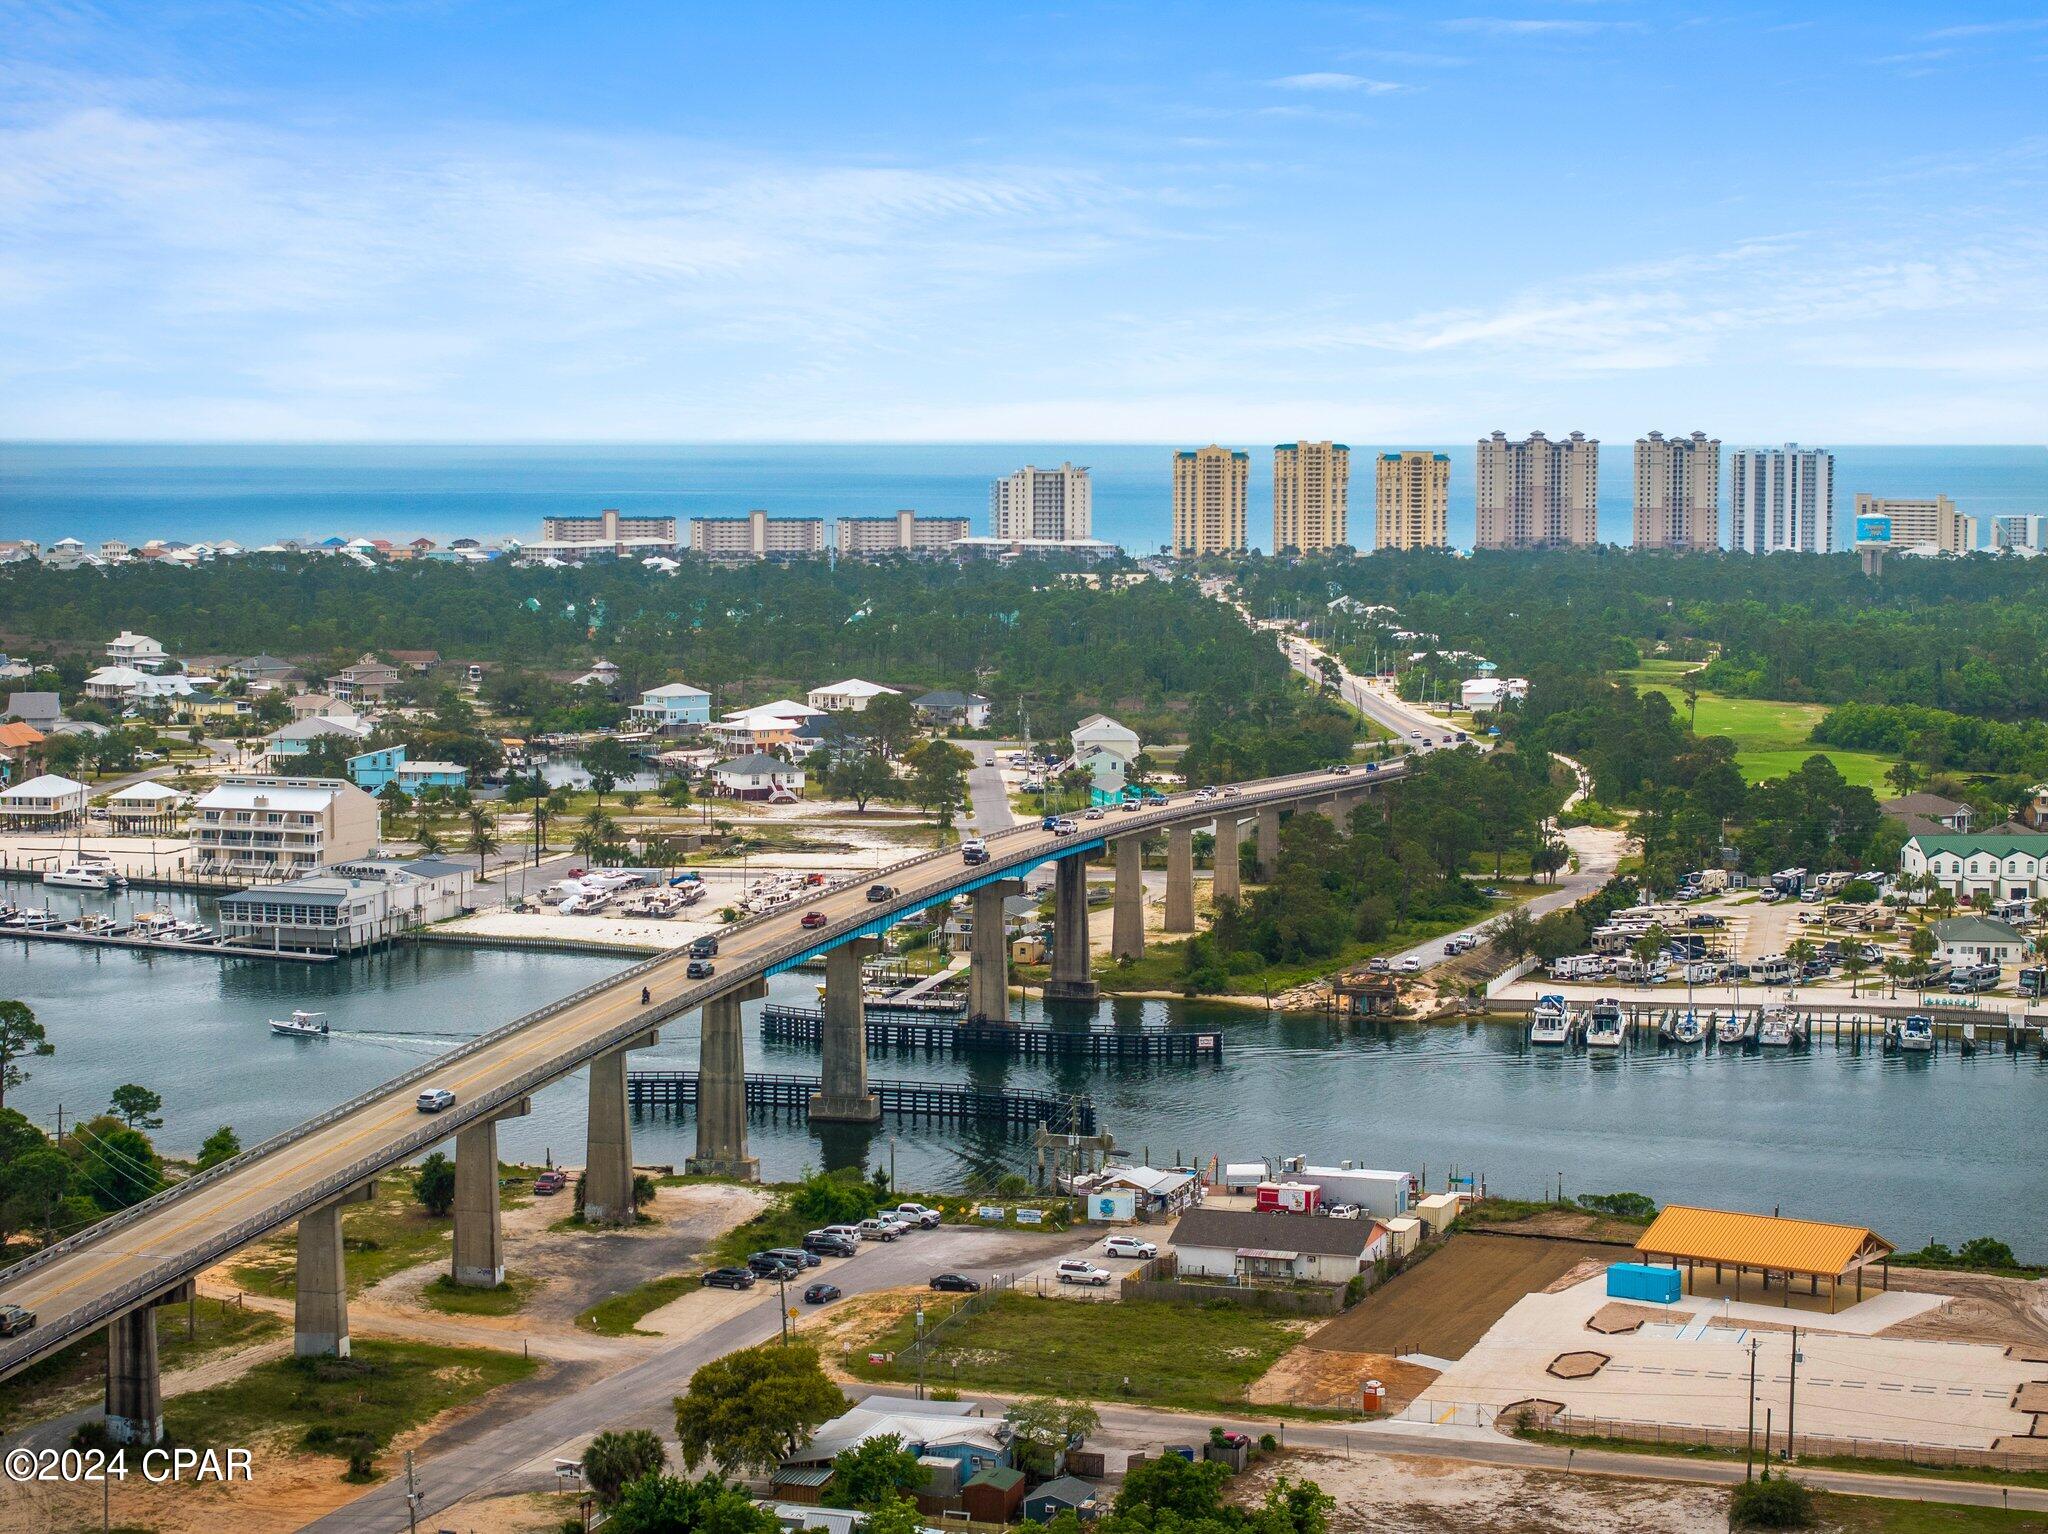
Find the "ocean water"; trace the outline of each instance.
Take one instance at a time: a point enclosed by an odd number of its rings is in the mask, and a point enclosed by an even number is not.
[[[729,515],[760,507],[780,515],[877,515],[903,509],[970,517],[975,532],[987,532],[989,481],[1028,463],[1044,467],[1071,460],[1093,471],[1095,535],[1140,553],[1156,551],[1170,535],[1170,445],[987,443],[983,444],[590,446],[63,444],[0,442],[0,537],[146,540],[230,538],[250,547],[288,536],[536,537],[542,517],[615,507],[632,514]],[[1950,495],[1967,515],[2048,513],[2048,446],[1837,446],[1837,543],[1846,544],[1856,495]],[[1600,523],[1608,540],[1626,542],[1631,529],[1632,445],[1623,441],[1601,449]],[[1453,457],[1450,538],[1468,545],[1473,534],[1473,449],[1470,443],[1439,448]],[[1249,532],[1255,547],[1271,544],[1271,444],[1251,444]],[[1371,538],[1372,455],[1389,445],[1354,444],[1350,524],[1355,542]]]

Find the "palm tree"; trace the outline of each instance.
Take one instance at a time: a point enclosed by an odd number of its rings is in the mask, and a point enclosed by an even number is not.
[[[1851,983],[1851,999],[1857,999],[1859,978],[1870,968],[1870,961],[1865,955],[1861,942],[1851,942],[1844,949],[1841,961],[1842,970]]]
[[[495,818],[488,806],[480,802],[473,802],[468,806],[467,816],[470,832],[470,848],[479,858],[479,878],[483,878],[487,857],[500,849],[501,844],[495,834]]]
[[[548,822],[554,817],[564,812],[567,807],[567,796],[562,790],[536,794],[533,805],[534,849],[534,863],[539,863],[545,846]]]

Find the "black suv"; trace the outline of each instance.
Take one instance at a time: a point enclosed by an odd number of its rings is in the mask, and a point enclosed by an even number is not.
[[[794,1278],[800,1270],[781,1257],[765,1251],[752,1254],[747,1260],[747,1269],[755,1276],[772,1280]]]
[[[705,1273],[701,1281],[703,1287],[719,1287],[733,1289],[749,1289],[755,1286],[757,1279],[755,1274],[747,1269],[735,1267],[720,1267]]]
[[[691,958],[709,958],[717,956],[719,949],[718,938],[714,935],[705,935],[695,940],[690,946],[688,952]]]
[[[819,1256],[853,1257],[857,1252],[858,1248],[856,1243],[842,1236],[823,1230],[808,1232],[801,1240],[804,1251]]]
[[[712,978],[715,973],[715,966],[706,958],[691,958],[686,965],[686,978],[691,980]]]

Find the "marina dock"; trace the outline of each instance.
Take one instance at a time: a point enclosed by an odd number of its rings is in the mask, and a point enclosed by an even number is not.
[[[869,1052],[961,1052],[981,1050],[1030,1058],[1073,1059],[1137,1064],[1221,1062],[1224,1038],[1220,1032],[1166,1031],[1129,1032],[1106,1030],[1073,1031],[985,1022],[932,1023],[893,1015],[888,1003],[870,1003],[866,1009],[866,1035]],[[769,1003],[760,1014],[763,1037],[769,1042],[818,1044],[822,1025],[822,1009]]]
[[[2033,1048],[2048,1057],[2048,1013],[2010,1010],[2000,1005],[1971,1005],[1953,998],[1927,997],[1918,1001],[1802,1002],[1788,994],[1768,995],[1760,1002],[1699,1004],[1689,1009],[1679,1002],[1628,1000],[1622,1001],[1624,1039],[1631,1044],[1656,1046],[1671,1020],[1690,1010],[1708,1027],[1707,1048],[1756,1048],[1755,1029],[1766,1012],[1785,1012],[1795,1021],[1803,1038],[1800,1048],[1824,1046],[1852,1053],[1886,1048],[1887,1033],[1911,1016],[1929,1019],[1935,1052],[1991,1050],[2017,1055]],[[1731,1014],[1749,1020],[1751,1036],[1737,1045],[1712,1039],[1712,1023]],[[1536,1004],[1530,999],[1491,999],[1484,1009],[1490,1014],[1526,1020]],[[1592,998],[1568,996],[1568,1005],[1583,1010]],[[1571,1048],[1584,1048],[1582,1040],[1574,1040]]]
[[[322,965],[336,961],[337,954],[236,946],[217,941],[191,941],[130,935],[121,931],[91,932],[55,927],[0,924],[0,939],[17,939],[139,951]]]
[[[871,1080],[869,1090],[887,1116],[924,1120],[992,1120],[1020,1128],[1046,1128],[1066,1133],[1095,1134],[1097,1113],[1090,1098],[1029,1089],[978,1090],[951,1084]],[[637,1070],[627,1072],[629,1106],[635,1111],[694,1112],[700,1073],[680,1070]],[[782,1074],[747,1074],[744,1081],[748,1110],[807,1117],[811,1097],[822,1088],[819,1078]]]

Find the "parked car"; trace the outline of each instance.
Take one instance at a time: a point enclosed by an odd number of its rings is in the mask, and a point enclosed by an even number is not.
[[[824,927],[828,922],[828,918],[823,911],[811,911],[805,913],[801,920],[800,924],[804,929],[812,930]]]
[[[1414,956],[1407,956],[1395,960],[1393,964],[1393,972],[1400,974],[1414,974],[1419,973],[1422,967],[1420,960]]]
[[[719,949],[718,938],[714,935],[704,935],[693,941],[688,951],[692,958],[709,958],[717,956]]]
[[[1158,1255],[1158,1247],[1153,1243],[1130,1235],[1111,1235],[1105,1242],[1105,1255],[1112,1257],[1151,1259]]]
[[[933,1276],[929,1281],[929,1287],[936,1291],[971,1293],[978,1293],[982,1287],[981,1283],[956,1272],[944,1272]]]
[[[849,1257],[856,1254],[858,1247],[858,1237],[845,1236],[829,1229],[821,1229],[807,1232],[802,1240],[804,1250],[815,1255]]]
[[[799,1247],[769,1249],[767,1254],[799,1268],[813,1268],[821,1265],[821,1257]]]
[[[34,1328],[38,1322],[36,1313],[17,1305],[0,1305],[0,1336],[12,1336],[24,1333]]]
[[[817,1305],[826,1304],[842,1298],[843,1292],[839,1286],[833,1283],[820,1281],[808,1285],[803,1293],[803,1299],[806,1304]]]
[[[891,1242],[897,1239],[899,1232],[894,1222],[878,1218],[872,1218],[860,1222],[857,1228],[861,1240]]]
[[[744,1267],[728,1267],[715,1268],[706,1273],[701,1280],[702,1286],[742,1290],[754,1287],[757,1281],[756,1275]]]
[[[532,1191],[535,1195],[550,1196],[563,1191],[567,1183],[566,1175],[559,1170],[551,1169],[543,1172],[535,1178]]]
[[[1459,934],[1448,938],[1445,943],[1446,956],[1454,956],[1473,950],[1477,944],[1477,938],[1468,934]]]
[[[880,903],[895,898],[897,892],[892,886],[882,883],[878,883],[870,886],[866,892],[866,900],[871,903]]]
[[[701,958],[691,958],[686,965],[686,978],[693,980],[712,978],[715,974],[715,967],[709,960]]]
[[[801,1264],[793,1264],[772,1252],[762,1251],[750,1255],[746,1261],[747,1270],[758,1276],[772,1280],[794,1278],[801,1269]]]
[[[416,1102],[417,1110],[423,1113],[437,1113],[453,1106],[457,1100],[454,1091],[439,1087],[426,1089],[419,1093]]]
[[[921,1228],[935,1228],[941,1223],[942,1213],[939,1209],[916,1202],[903,1202],[893,1209],[881,1211],[884,1216],[891,1216]]]
[[[1378,974],[1386,974],[1391,972],[1391,964],[1384,956],[1374,956],[1368,960],[1367,968],[1369,973]]]
[[[1058,1282],[1103,1287],[1112,1282],[1113,1276],[1109,1271],[1085,1259],[1062,1259],[1056,1266]]]

